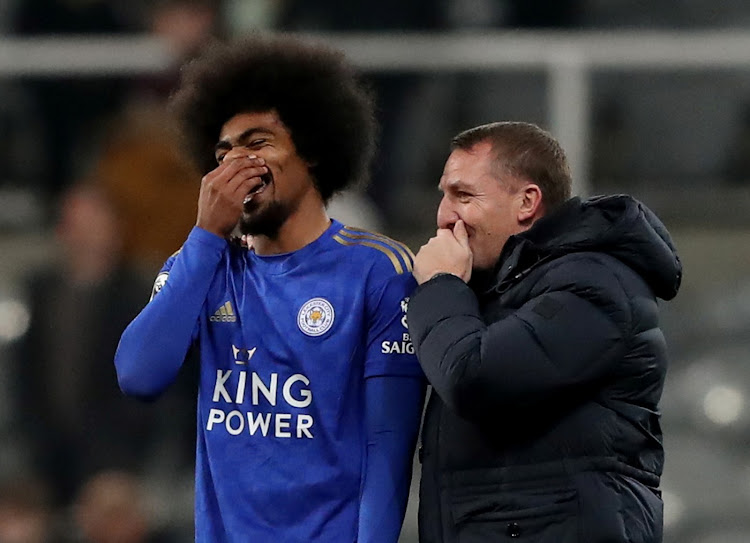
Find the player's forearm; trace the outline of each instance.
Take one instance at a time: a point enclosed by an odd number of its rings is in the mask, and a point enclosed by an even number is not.
[[[142,397],[152,397],[158,395],[175,379],[192,343],[194,331],[199,320],[206,296],[218,264],[226,248],[226,241],[200,229],[194,228],[173,264],[166,282],[161,290],[124,331],[115,356],[115,364],[120,388],[127,394]]]
[[[420,421],[425,388],[422,379],[415,377],[374,377],[366,380],[366,417],[368,428],[367,456],[364,485],[360,505],[358,543],[396,543],[399,537],[409,494],[413,455]]]

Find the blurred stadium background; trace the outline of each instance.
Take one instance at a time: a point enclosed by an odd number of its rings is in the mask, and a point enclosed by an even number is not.
[[[437,0],[336,2],[332,0],[1,0],[0,5],[0,541],[11,543],[54,541],[104,541],[117,523],[94,526],[90,519],[107,517],[90,504],[108,504],[115,519],[141,518],[163,537],[131,541],[189,541],[192,521],[192,466],[190,401],[179,391],[147,413],[114,404],[100,390],[115,394],[110,355],[117,330],[148,297],[150,279],[192,226],[199,178],[176,149],[164,103],[175,82],[177,67],[210,37],[233,37],[258,29],[305,33],[343,48],[377,91],[381,125],[380,150],[369,186],[334,201],[332,214],[353,225],[370,227],[406,241],[414,251],[432,234],[438,194],[435,190],[451,135],[464,128],[493,120],[529,120],[550,129],[568,149],[579,195],[628,192],[654,209],[671,230],[686,267],[683,288],[676,301],[662,308],[672,363],[662,406],[667,458],[663,481],[667,543],[733,543],[750,542],[750,4],[745,0]],[[402,543],[416,543],[417,464]],[[140,498],[123,478],[128,475],[141,485]],[[62,438],[50,441],[50,425],[57,426]],[[104,281],[117,273],[129,277],[126,282]],[[107,368],[94,379],[90,368]],[[101,418],[86,415],[101,406]]]

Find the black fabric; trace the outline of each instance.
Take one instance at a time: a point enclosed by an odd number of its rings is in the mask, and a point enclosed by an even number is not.
[[[421,364],[432,386],[423,428],[419,519],[421,543],[532,541],[539,543],[659,543],[662,539],[662,504],[658,488],[664,460],[658,407],[667,367],[665,340],[659,328],[657,298],[672,299],[679,289],[683,269],[664,224],[639,201],[620,195],[587,200],[573,199],[523,233],[512,237],[506,244],[491,279],[476,277],[468,285],[455,276],[441,275],[421,285],[409,301],[408,326]]]

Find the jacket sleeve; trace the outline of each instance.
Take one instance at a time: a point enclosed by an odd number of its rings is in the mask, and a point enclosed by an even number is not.
[[[607,375],[621,358],[625,348],[625,331],[628,327],[629,303],[616,277],[602,265],[576,266],[574,270],[557,270],[545,284],[533,289],[535,294],[518,309],[508,311],[489,324],[483,321],[477,298],[469,286],[455,276],[441,275],[421,285],[409,302],[408,323],[419,361],[428,380],[442,400],[461,417],[477,420],[508,407],[532,409],[541,405],[552,406],[573,400]]]
[[[172,263],[168,263],[159,275],[152,299],[129,325],[122,334],[115,357],[115,364],[119,386],[124,393],[143,398],[155,398],[174,381],[196,336],[201,311],[214,275],[227,245],[225,240],[195,226]]]

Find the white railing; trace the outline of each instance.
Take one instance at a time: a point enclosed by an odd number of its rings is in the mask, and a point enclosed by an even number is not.
[[[655,70],[750,69],[750,32],[732,31],[728,32],[620,32],[616,33],[586,32],[508,32],[484,34],[319,34],[310,36],[341,48],[363,71],[415,72],[542,70],[548,74],[548,96],[549,126],[565,147],[577,182],[576,193],[589,193],[589,159],[590,73],[595,70]],[[0,76],[64,76],[121,75],[156,72],[169,66],[175,58],[165,44],[150,37],[133,36],[129,37],[64,37],[0,39]]]

